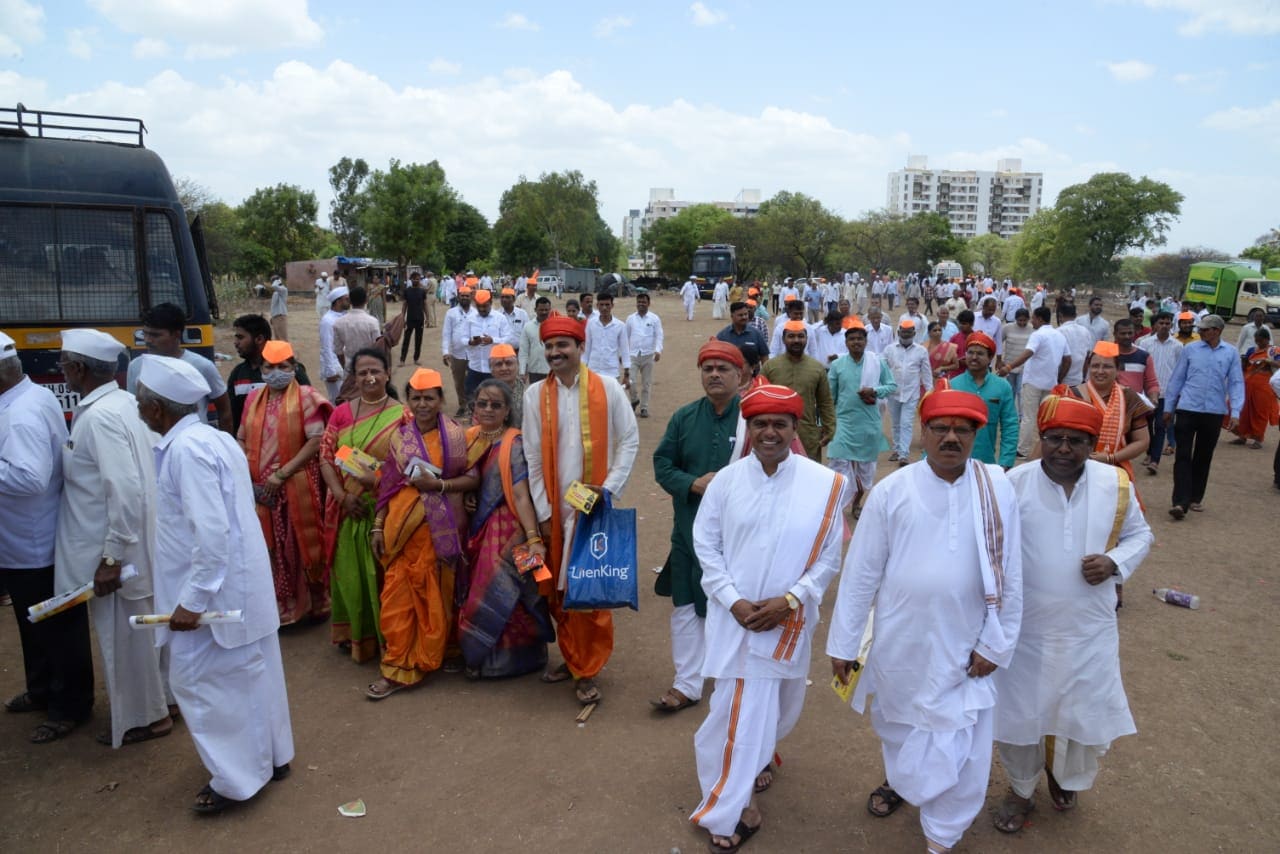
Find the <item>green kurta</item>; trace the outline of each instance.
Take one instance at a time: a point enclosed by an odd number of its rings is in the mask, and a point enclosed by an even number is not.
[[[804,412],[799,424],[797,433],[808,457],[814,461],[822,462],[822,439],[833,436],[836,425],[836,413],[828,382],[827,371],[817,360],[807,355],[795,362],[785,353],[769,360],[764,366],[762,373],[770,383],[785,386],[797,392],[804,400]]]
[[[857,393],[864,387],[875,388],[877,400],[885,399],[898,389],[887,360],[879,359],[879,377],[862,379],[863,362],[857,362],[847,353],[834,360],[830,367],[828,377],[836,412],[836,429],[834,438],[827,448],[829,458],[862,462],[874,461],[882,451],[889,450],[890,446],[885,436],[881,414],[878,405],[864,403]]]
[[[672,496],[674,516],[669,557],[655,584],[655,593],[672,597],[674,606],[693,605],[699,617],[706,616],[706,597],[701,585],[702,570],[694,552],[692,528],[702,496],[689,492],[693,482],[706,473],[718,470],[728,464],[732,455],[739,413],[739,401],[735,396],[723,413],[717,417],[710,401],[705,397],[679,408],[671,417],[664,435],[652,456],[657,483]]]

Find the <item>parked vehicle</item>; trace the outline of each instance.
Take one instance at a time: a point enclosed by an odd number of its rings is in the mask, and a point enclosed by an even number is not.
[[[1244,319],[1253,308],[1259,308],[1266,312],[1268,322],[1273,325],[1280,324],[1280,281],[1262,277],[1259,273],[1246,265],[1221,262],[1202,262],[1191,265],[1183,298],[1195,302],[1201,302],[1228,321],[1237,316]]]
[[[711,299],[716,285],[723,280],[728,281],[731,285],[737,274],[736,259],[736,247],[728,244],[705,244],[695,250],[692,261],[692,274],[698,285],[701,299]]]

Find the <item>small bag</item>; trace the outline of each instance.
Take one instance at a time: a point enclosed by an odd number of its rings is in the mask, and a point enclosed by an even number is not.
[[[613,508],[609,494],[605,492],[591,514],[579,513],[569,558],[563,607],[568,610],[615,609],[625,607],[638,610],[637,550],[636,543],[636,510]]]

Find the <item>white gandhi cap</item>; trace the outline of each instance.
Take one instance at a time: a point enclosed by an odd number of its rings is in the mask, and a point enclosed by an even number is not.
[[[195,404],[210,394],[210,387],[202,375],[193,367],[181,359],[154,355],[142,356],[143,362],[138,379],[140,384],[161,397],[179,404]]]
[[[329,303],[332,304],[341,298],[349,296],[349,288],[341,286],[330,291],[328,298]]]
[[[17,356],[16,349],[16,343],[11,337],[0,331],[0,359],[5,359]]]
[[[68,329],[61,333],[62,348],[64,352],[74,353],[114,364],[125,346],[108,334],[95,329]]]

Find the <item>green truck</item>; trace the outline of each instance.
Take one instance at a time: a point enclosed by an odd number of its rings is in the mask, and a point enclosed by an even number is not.
[[[1214,312],[1229,321],[1235,317],[1245,318],[1253,308],[1263,309],[1270,325],[1280,324],[1280,281],[1272,275],[1280,276],[1280,271],[1269,270],[1265,277],[1247,265],[1220,262],[1202,262],[1191,265],[1183,299],[1195,302],[1202,302]]]

